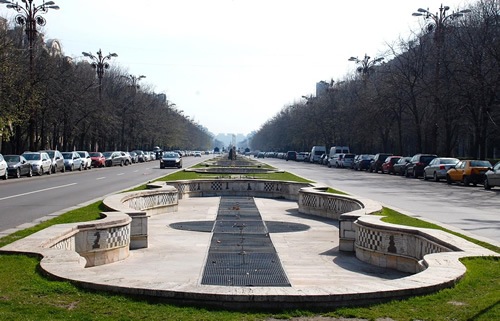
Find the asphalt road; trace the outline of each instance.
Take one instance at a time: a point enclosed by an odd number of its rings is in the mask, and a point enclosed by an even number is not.
[[[79,206],[101,199],[110,194],[143,184],[177,170],[173,168],[159,169],[159,160],[120,167],[95,168],[87,171],[78,171],[31,177],[23,177],[19,179],[10,178],[5,181],[0,181],[0,237],[11,232],[13,228],[22,228],[48,215],[57,215]],[[209,157],[205,155],[201,157],[184,157],[183,166],[188,167]]]
[[[268,158],[263,160],[274,166],[345,192],[374,200],[403,213],[430,221],[470,236],[500,246],[500,188],[494,188],[490,191],[484,190],[482,185],[475,187],[467,187],[459,185],[448,185],[444,182],[435,182],[378,173],[358,172],[350,169],[332,168],[315,164]]]

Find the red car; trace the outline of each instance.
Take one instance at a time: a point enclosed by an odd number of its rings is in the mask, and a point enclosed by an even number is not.
[[[91,152],[90,155],[91,159],[92,167],[96,168],[99,167],[105,167],[105,158],[101,152]]]
[[[402,157],[403,156],[388,156],[382,165],[382,173],[395,174],[394,168],[394,164],[398,162]]]

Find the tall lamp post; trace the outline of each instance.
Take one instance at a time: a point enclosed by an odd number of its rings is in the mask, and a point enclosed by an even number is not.
[[[43,2],[40,6],[33,3],[33,0],[22,0],[23,6],[8,0],[0,0],[0,4],[6,4],[7,8],[16,10],[19,14],[15,18],[16,23],[19,25],[24,26],[28,41],[29,61],[30,86],[33,86],[34,80],[34,44],[37,38],[38,33],[37,29],[37,25],[42,26],[46,25],[46,20],[41,14],[47,13],[49,9],[59,10],[59,8],[54,1]],[[37,109],[35,108],[29,113],[28,128],[29,150],[36,150],[35,139],[36,134],[35,132],[37,116]],[[31,94],[32,89],[30,89]]]
[[[146,78],[146,76],[142,75],[138,76],[130,75],[126,76],[122,76],[125,78],[130,82],[130,86],[132,87],[133,97],[132,101],[130,105],[124,104],[122,116],[121,140],[121,148],[124,150],[128,150],[125,145],[125,128],[126,114],[129,107],[134,107],[136,98],[137,90],[140,86],[139,87],[138,82],[142,79]],[[133,128],[129,129],[132,133],[133,129]],[[133,127],[133,123],[132,121],[132,125]],[[132,136],[133,138],[133,135],[129,135]]]
[[[353,57],[353,56],[348,59],[348,61],[352,61],[359,65],[359,67],[355,70],[359,73],[363,75],[363,79],[365,79],[374,67],[377,64],[381,62],[381,61],[385,59],[383,57],[379,57],[372,59],[366,53],[363,59],[359,59],[358,57]]]
[[[83,56],[84,56],[91,59],[92,61],[91,65],[96,71],[97,76],[99,83],[99,100],[101,100],[102,96],[102,90],[101,88],[102,84],[102,80],[104,73],[104,69],[109,69],[110,65],[107,61],[114,57],[118,57],[119,56],[115,53],[109,53],[108,55],[104,56],[103,57],[102,52],[100,48],[99,51],[95,54],[98,56],[94,56],[92,53],[82,52]]]
[[[442,47],[444,43],[445,28],[449,22],[461,17],[465,14],[471,12],[471,10],[467,9],[447,14],[450,9],[450,6],[445,6],[441,5],[439,8],[439,12],[433,13],[428,10],[429,9],[418,8],[416,13],[415,11],[411,16],[422,17],[427,21],[426,30],[428,32],[434,32],[434,39],[436,46],[436,59],[434,85],[434,111],[433,115],[434,119],[434,123],[431,134],[433,142],[431,148],[434,153],[438,153],[438,123],[439,115],[438,117],[440,102],[440,87]]]

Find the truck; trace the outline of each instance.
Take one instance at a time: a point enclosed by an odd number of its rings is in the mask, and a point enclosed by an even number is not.
[[[320,159],[321,156],[326,153],[326,147],[324,146],[313,146],[310,153],[309,162],[314,163],[318,163]]]

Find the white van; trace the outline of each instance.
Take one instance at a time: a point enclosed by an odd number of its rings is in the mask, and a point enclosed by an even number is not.
[[[346,154],[350,153],[350,148],[347,146],[334,146],[330,148],[328,163],[328,167],[332,167],[332,166],[336,167],[340,167],[340,166],[339,156],[342,154]]]
[[[309,161],[309,162],[314,163],[318,163],[322,155],[326,153],[326,147],[324,146],[313,146],[311,150]]]

